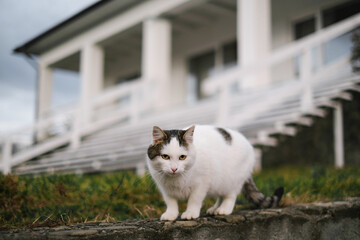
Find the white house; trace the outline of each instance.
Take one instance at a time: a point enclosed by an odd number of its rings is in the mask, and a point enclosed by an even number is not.
[[[15,52],[37,57],[38,65],[37,121],[35,125],[18,131],[3,140],[1,170],[6,173],[12,171],[19,173],[104,171],[125,168],[143,169],[145,152],[150,139],[152,125],[167,127],[183,127],[192,123],[218,124],[235,128],[243,132],[257,146],[276,146],[277,141],[273,134],[296,135],[296,125],[311,125],[317,118],[326,116],[324,107],[334,109],[334,136],[335,165],[341,168],[344,164],[344,154],[342,124],[342,105],[339,99],[352,100],[352,92],[359,91],[360,78],[352,73],[349,61],[352,31],[360,26],[360,1],[352,0],[123,0],[119,1],[100,1],[15,49]],[[60,109],[51,109],[52,77],[53,69],[64,69],[78,72],[81,80],[81,96],[78,105]],[[35,135],[37,140],[30,146],[16,152],[12,150],[16,137],[25,134]],[[259,161],[258,168],[261,168],[261,151],[259,147],[258,153]]]

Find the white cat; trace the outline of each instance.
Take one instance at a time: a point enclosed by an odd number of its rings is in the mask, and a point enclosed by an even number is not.
[[[182,219],[194,219],[199,217],[203,200],[207,196],[218,198],[214,206],[207,210],[207,214],[218,215],[227,215],[232,213],[237,196],[241,192],[247,200],[262,208],[272,207],[277,206],[283,193],[283,188],[278,188],[275,192],[273,197],[266,197],[258,191],[251,177],[255,162],[254,149],[243,135],[238,132],[228,129],[211,126],[205,126],[197,125],[191,127],[186,130],[163,130],[155,126],[153,129],[153,144],[149,145],[147,163],[150,172],[160,190],[167,205],[167,210],[161,215],[161,220],[175,220],[179,213],[177,200],[183,200],[188,199],[188,203],[186,211],[181,216]]]

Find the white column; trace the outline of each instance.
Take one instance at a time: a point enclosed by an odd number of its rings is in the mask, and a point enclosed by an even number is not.
[[[5,175],[11,173],[11,166],[12,148],[12,140],[10,136],[8,139],[6,139],[2,146],[2,173]]]
[[[335,167],[339,168],[343,168],[344,166],[344,149],[343,128],[343,114],[341,102],[337,102],[334,111],[334,147],[335,153],[334,151],[335,157]]]
[[[51,109],[52,97],[52,89],[53,81],[52,74],[53,76],[53,71],[51,68],[44,64],[40,61],[38,68],[38,81],[37,104],[37,110],[36,115],[37,121],[39,121],[44,120]],[[44,129],[40,129],[42,130],[37,130],[36,135],[36,139],[39,141],[44,140],[47,136],[46,130]]]
[[[52,78],[52,74],[53,72],[51,68],[41,63],[39,64],[38,75],[38,89],[37,110],[37,119],[40,120],[44,118],[47,112],[49,112],[51,108],[52,88],[53,79]]]
[[[230,90],[228,85],[222,85],[220,89],[219,96],[218,107],[218,111],[216,124],[221,125],[225,125],[229,122],[230,110],[229,102],[230,96]]]
[[[254,167],[254,171],[256,172],[260,172],[262,169],[262,151],[260,149],[256,148],[254,150],[256,162]]]
[[[91,100],[98,94],[99,94],[103,86],[104,57],[103,51],[98,45],[87,43],[89,44],[85,44],[81,50],[80,65],[80,86],[80,109],[77,109],[74,118],[75,118],[72,124],[72,130],[71,147],[76,148],[80,145],[81,137],[81,128],[91,123],[91,119],[92,115],[91,110]]]
[[[101,90],[103,85],[104,56],[103,51],[99,46],[92,44],[87,44],[83,46],[81,53],[80,65],[81,85],[81,96],[80,98],[82,110],[82,123],[87,124],[90,122],[90,100],[94,98]]]
[[[144,21],[143,28],[142,62],[142,75],[144,80],[154,86],[154,91],[151,95],[153,97],[154,104],[156,109],[160,109],[169,105],[171,93],[171,54],[171,26],[168,20],[156,18],[152,18]]]
[[[141,177],[143,177],[145,175],[146,171],[146,163],[144,162],[140,162],[142,163],[138,163],[136,167],[136,174]]]
[[[70,147],[73,149],[77,149],[80,145],[81,141],[81,135],[80,131],[81,129],[82,113],[82,109],[80,105],[80,108],[76,109],[74,113],[74,119],[72,123],[72,127]]]
[[[302,83],[302,87],[301,106],[301,110],[304,112],[309,111],[313,109],[313,102],[312,83],[312,79],[311,68],[312,64],[311,59],[311,49],[307,47],[303,53],[300,60],[300,79]]]
[[[246,66],[251,65],[264,58],[269,54],[271,47],[271,5],[270,0],[237,0],[237,28],[238,50],[239,62],[240,66]],[[241,88],[251,88],[268,84],[271,81],[268,69],[242,80]]]

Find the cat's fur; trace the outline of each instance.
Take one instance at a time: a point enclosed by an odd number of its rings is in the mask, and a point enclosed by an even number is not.
[[[158,127],[153,127],[153,142],[148,149],[148,157],[147,161],[149,170],[161,192],[168,208],[161,216],[161,220],[175,220],[179,214],[177,200],[183,200],[188,199],[188,203],[186,211],[181,216],[182,219],[193,219],[199,217],[201,207],[205,196],[218,197],[214,206],[207,210],[207,214],[222,215],[227,215],[232,213],[237,196],[241,192],[247,200],[261,208],[265,208],[277,206],[283,193],[283,188],[278,188],[275,192],[273,197],[266,197],[258,191],[251,177],[255,162],[254,152],[253,148],[243,135],[233,130],[208,126],[197,125],[191,127],[186,130],[163,130]],[[184,157],[186,155],[186,160],[179,160]]]

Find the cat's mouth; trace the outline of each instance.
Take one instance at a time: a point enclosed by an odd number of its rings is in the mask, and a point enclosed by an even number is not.
[[[175,177],[181,175],[177,172],[166,172],[166,175],[171,177]]]

